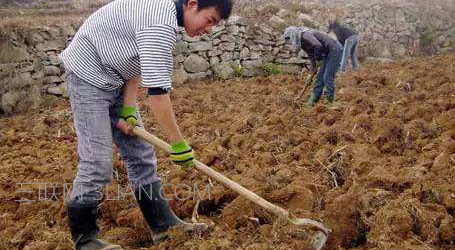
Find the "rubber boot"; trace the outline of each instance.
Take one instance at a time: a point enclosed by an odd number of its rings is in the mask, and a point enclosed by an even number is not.
[[[329,106],[332,106],[334,99],[334,97],[332,96],[328,96],[327,95],[325,104]]]
[[[309,99],[308,100],[307,105],[311,107],[314,107],[319,100],[321,98],[317,96],[313,93],[311,93],[311,95]]]
[[[99,232],[99,230],[96,224],[97,210],[97,203],[86,203],[75,200],[71,200],[71,201],[67,203],[67,211],[69,222],[70,229],[72,236],[73,241],[77,250],[122,250],[121,246],[102,241],[96,238]]]
[[[145,219],[150,227],[153,233],[152,239],[154,243],[161,242],[169,237],[167,233],[171,227],[178,227],[178,229],[182,229],[185,233],[191,234],[204,233],[209,227],[204,223],[188,223],[178,218],[170,208],[165,198],[160,180],[150,185],[144,186],[135,191],[135,195]]]

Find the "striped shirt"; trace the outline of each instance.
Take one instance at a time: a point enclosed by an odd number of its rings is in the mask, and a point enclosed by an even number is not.
[[[172,0],[116,0],[104,6],[91,15],[80,28],[69,45],[60,55],[66,69],[73,72],[82,79],[101,89],[112,90],[120,87],[128,80],[140,75],[142,76],[141,86],[152,88],[162,88],[167,90],[171,88],[171,75],[173,67],[173,59],[172,54],[175,44],[178,30],[176,6]]]

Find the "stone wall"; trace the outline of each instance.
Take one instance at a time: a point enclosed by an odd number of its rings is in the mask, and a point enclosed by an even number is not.
[[[359,30],[362,38],[362,47],[365,55],[392,58],[390,57],[398,58],[404,56],[419,54],[428,52],[433,53],[452,51],[455,49],[455,20],[442,11],[433,11],[419,7],[413,4],[390,4],[366,3],[368,4],[346,6],[349,11],[342,18],[349,24]]]
[[[64,70],[57,54],[66,46],[67,38],[74,35],[76,29],[80,24],[80,22],[71,24],[63,22],[61,24],[49,27],[44,26],[33,28],[28,28],[10,32],[8,37],[0,37],[0,113],[4,113],[8,114],[20,112],[40,107],[47,97],[46,93],[50,93],[62,95],[66,89],[62,84],[64,77]]]
[[[206,35],[201,37],[193,38],[186,37],[180,34],[174,51],[175,61],[175,68],[174,79],[177,84],[182,83],[188,80],[201,79],[209,76],[213,76],[224,79],[231,78],[235,76],[252,76],[264,74],[267,69],[264,65],[274,65],[281,71],[285,73],[298,73],[308,62],[297,57],[290,46],[284,45],[280,34],[276,31],[263,24],[248,25],[247,20],[237,16],[233,16],[228,20],[215,27],[210,36]]]
[[[214,28],[211,34],[196,38],[189,38],[179,34],[174,53],[174,68],[173,79],[175,84],[182,84],[192,80],[213,77],[225,79],[237,76],[254,76],[273,72],[298,73],[309,63],[295,54],[289,46],[284,45],[281,39],[281,28],[291,25],[304,25],[326,30],[327,19],[337,16],[360,31],[361,37],[361,57],[384,57],[391,58],[418,54],[424,51],[434,53],[454,50],[455,44],[455,22],[450,13],[428,9],[424,10],[413,4],[392,4],[362,3],[332,7],[303,3],[293,10],[278,9],[260,20],[240,17],[235,15]],[[66,88],[64,82],[65,73],[57,55],[62,51],[83,20],[69,22],[63,21],[59,24],[23,29],[13,29],[6,35],[0,34],[0,113],[8,113],[20,112],[40,106],[50,94],[60,96],[65,94]]]

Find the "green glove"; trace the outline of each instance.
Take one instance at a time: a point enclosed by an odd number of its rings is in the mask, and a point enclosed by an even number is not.
[[[177,141],[171,144],[171,152],[170,159],[175,163],[181,166],[182,170],[186,171],[194,167],[194,163],[193,161],[194,157],[194,153],[192,149],[188,144],[186,140],[180,140],[182,141]]]
[[[136,115],[137,113],[137,109],[136,107],[128,106],[124,106],[121,108],[120,115],[120,119],[124,120],[127,123],[134,127],[137,123],[137,119]]]

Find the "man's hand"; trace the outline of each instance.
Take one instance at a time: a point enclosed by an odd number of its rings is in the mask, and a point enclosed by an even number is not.
[[[194,167],[194,163],[193,161],[194,157],[194,153],[192,149],[185,140],[180,140],[182,141],[177,141],[171,144],[171,152],[170,159],[175,163],[181,166],[182,170],[188,171]]]
[[[116,126],[119,129],[123,132],[128,135],[134,135],[133,130],[137,123],[137,116],[136,118],[137,113],[137,109],[136,107],[128,106],[123,106],[121,109],[120,114],[120,118]]]

